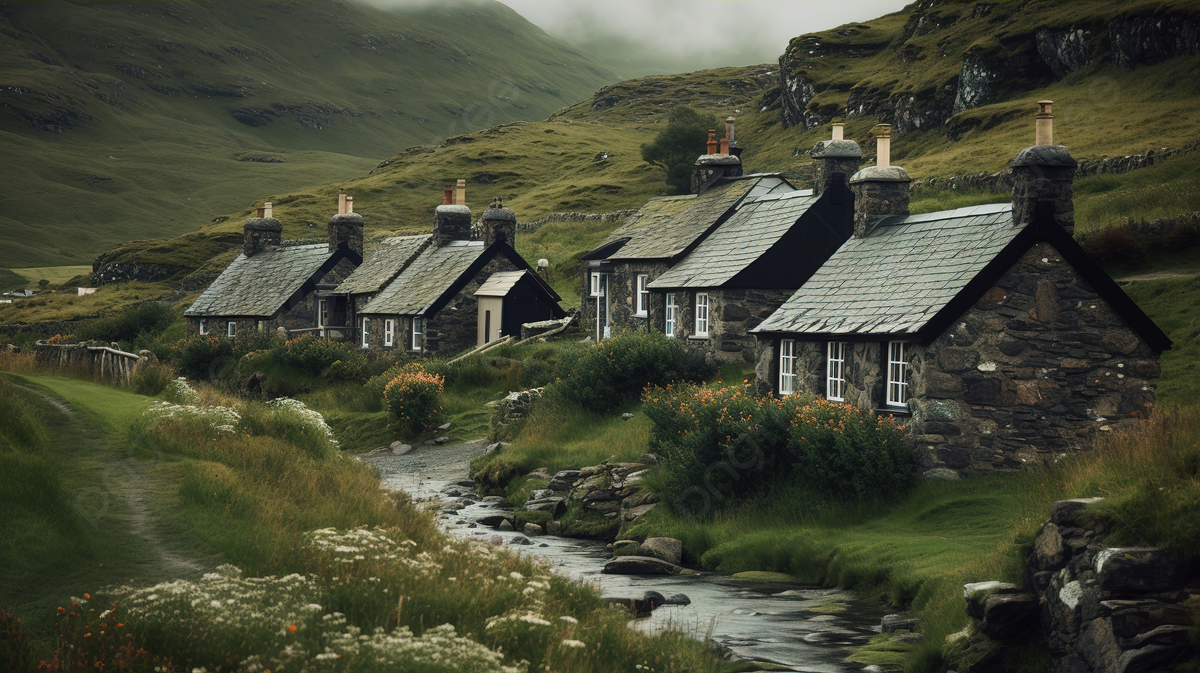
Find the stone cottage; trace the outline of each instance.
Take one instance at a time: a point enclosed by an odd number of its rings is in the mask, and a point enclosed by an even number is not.
[[[908,176],[902,168],[889,165],[886,129],[879,134],[879,165],[858,171],[849,182],[855,198],[854,233],[774,314],[753,330],[760,340],[756,371],[760,389],[783,395],[799,392],[818,393],[829,399],[904,417],[920,461],[927,470],[948,469],[966,473],[1009,469],[1089,446],[1096,435],[1147,416],[1154,404],[1160,352],[1171,342],[1070,236],[1074,226],[1071,184],[1076,164],[1064,146],[1053,145],[1049,102],[1042,101],[1035,146],[1022,150],[1013,162],[1012,202],[917,215],[908,215]]]
[[[471,240],[471,210],[464,205],[444,204],[436,208],[434,229],[422,245],[415,240],[395,245],[400,257],[412,256],[406,263],[390,266],[398,269],[393,277],[376,292],[358,292],[357,323],[358,342],[365,347],[402,348],[416,354],[449,353],[475,345],[481,337],[489,341],[502,335],[519,334],[520,321],[513,326],[513,319],[529,322],[559,318],[565,315],[558,303],[560,297],[514,249],[516,221],[513,211],[496,202],[483,213],[480,224],[483,240]],[[388,265],[381,264],[364,273],[363,283],[352,277],[345,286],[348,293],[357,288],[368,288],[383,274],[377,270]],[[487,286],[487,298],[500,301],[497,306],[480,309],[479,291]]]
[[[732,143],[733,126],[731,118],[719,146],[710,130],[708,153],[698,158],[693,178],[694,194],[655,198],[644,205],[595,249],[583,255],[581,321],[597,341],[610,336],[614,329],[663,329],[668,320],[667,292],[651,292],[650,285],[660,276],[682,260],[745,203],[757,197],[796,191],[793,186],[777,174],[743,175],[737,146]],[[692,316],[692,295],[677,294],[669,316],[677,326]]]
[[[339,212],[329,219],[327,242],[283,241],[281,222],[272,216],[270,202],[258,209],[258,216],[245,220],[243,252],[222,272],[184,313],[189,335],[216,335],[232,337],[242,329],[301,329],[311,327],[316,319],[317,307],[316,294],[321,289],[333,289],[362,262],[363,240],[363,217],[353,212]],[[350,208],[343,198],[338,211]]]

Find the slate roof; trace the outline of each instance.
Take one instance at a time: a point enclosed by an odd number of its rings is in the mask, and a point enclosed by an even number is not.
[[[306,245],[293,245],[268,248],[248,258],[243,253],[234,260],[185,312],[186,316],[254,316],[270,318],[338,252],[329,252],[327,243]]]
[[[758,180],[738,180],[712,188],[700,195],[692,195],[656,198],[649,201],[606,239],[606,243],[622,238],[631,238],[629,242],[607,258],[612,260],[627,259],[661,259],[675,256],[708,230],[722,215],[757,184]]]
[[[474,294],[476,296],[492,296],[501,297],[506,296],[511,289],[524,277],[527,271],[517,271],[497,272],[492,274],[480,287]]]
[[[418,256],[389,284],[361,310],[359,314],[379,314],[418,315],[450,288],[453,283],[483,254],[486,248],[482,241],[452,241],[444,247],[429,247]]]
[[[728,281],[752,263],[775,244],[818,199],[811,190],[797,190],[781,194],[775,194],[759,197],[744,204],[680,262],[649,284],[649,288],[717,287]]]
[[[354,294],[377,292],[393,278],[397,275],[431,238],[430,234],[423,235],[391,237],[376,242],[370,253],[359,267],[353,272],[336,288],[335,292]]]
[[[1012,225],[1011,204],[993,204],[925,214],[888,218],[866,238],[849,238],[818,271],[754,332],[780,332],[814,335],[896,335],[916,332],[950,301],[1023,230]]]

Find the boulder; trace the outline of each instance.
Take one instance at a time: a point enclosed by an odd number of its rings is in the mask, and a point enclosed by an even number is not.
[[[437,445],[443,445],[449,442],[450,438],[447,436],[439,436],[432,441]]]
[[[992,594],[986,598],[984,605],[984,615],[981,630],[984,634],[994,639],[1002,640],[1016,638],[1031,633],[1036,627],[1038,622],[1039,604],[1037,596],[1030,594]]]
[[[1058,569],[1065,560],[1063,539],[1058,526],[1053,523],[1046,523],[1034,543],[1033,552],[1029,558],[1029,566],[1036,571],[1049,571]]]
[[[535,523],[529,522],[523,526],[523,533],[529,537],[535,537],[543,535],[544,533],[543,527]]]
[[[1018,592],[1016,585],[997,581],[987,581],[983,582],[963,584],[963,595],[967,605],[967,613],[977,619],[984,619],[984,603],[989,596],[995,594],[1009,594]]]
[[[658,558],[641,556],[622,556],[608,561],[601,572],[605,574],[640,575],[675,575],[680,573],[683,568]]]
[[[1110,670],[1114,673],[1139,673],[1146,671],[1157,670],[1173,661],[1183,652],[1184,648],[1179,646],[1171,646],[1151,645],[1139,649],[1135,649],[1122,652],[1114,666]]]
[[[608,500],[606,501],[601,501],[591,502],[586,504],[586,509],[600,513],[615,515],[618,510],[620,510],[620,503],[614,500]]]
[[[1093,670],[1110,671],[1114,669],[1121,654],[1121,650],[1112,632],[1109,620],[1101,618],[1087,622],[1080,631],[1080,635],[1076,645],[1076,651],[1088,664]]]
[[[614,556],[631,555],[636,555],[640,545],[636,540],[617,540],[612,545],[612,552]]]
[[[657,503],[650,503],[624,510],[623,515],[623,519],[626,521],[632,521],[654,509],[657,505]]]
[[[678,593],[680,594],[675,594],[667,598],[665,604],[686,606],[692,604],[690,599],[686,594]]]
[[[533,542],[526,537],[522,535],[518,535],[510,540],[509,545],[531,545]]]
[[[549,512],[553,517],[561,516],[566,510],[566,506],[564,498],[555,496],[534,500],[527,501],[523,506],[526,511],[535,512]]]
[[[881,630],[885,633],[893,633],[897,631],[916,631],[918,624],[918,620],[906,614],[885,615],[881,621]]]
[[[441,425],[439,425],[437,429],[442,432],[444,432],[450,429],[452,425],[452,423],[448,422]]]
[[[638,462],[644,465],[656,465],[659,459],[657,455],[653,453],[646,453],[640,458]]]
[[[1118,548],[1112,547],[1102,551],[1096,556],[1095,569],[1101,589],[1107,592],[1160,592],[1181,589],[1193,576],[1192,568],[1162,549],[1147,547]]]
[[[550,483],[549,488],[556,491],[567,491],[571,489],[575,481],[579,478],[580,470],[575,470],[570,469],[566,470],[562,470],[556,473]]]
[[[514,530],[513,524],[507,519],[502,519],[498,525],[496,530],[507,532]]]
[[[1052,506],[1051,518],[1051,522],[1059,526],[1068,527],[1080,527],[1076,517],[1090,505],[1103,499],[1101,498],[1081,498],[1054,502]]]
[[[506,521],[506,517],[502,515],[488,515],[476,519],[475,522],[480,525],[494,528],[500,525],[502,521]]]
[[[1192,612],[1183,606],[1151,600],[1110,600],[1101,602],[1101,613],[1110,616],[1113,632],[1119,638],[1131,638],[1164,625],[1174,625],[1187,626],[1193,624]]]
[[[557,521],[549,521],[546,525],[546,532],[551,535],[559,535],[562,531],[562,524]]]
[[[552,497],[555,492],[551,489],[548,488],[544,489],[536,489],[531,491],[528,500],[532,501]]]
[[[621,415],[621,419],[627,421],[633,419],[635,415],[632,413],[624,413]]]
[[[413,447],[411,445],[403,443],[399,441],[394,441],[389,447],[391,451],[394,455],[403,455],[411,451]]]
[[[658,558],[672,564],[679,565],[681,561],[683,546],[681,540],[665,537],[653,537],[646,540],[639,546],[639,555]]]

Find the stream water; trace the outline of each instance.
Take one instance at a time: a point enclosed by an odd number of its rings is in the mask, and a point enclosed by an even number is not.
[[[692,601],[688,605],[662,605],[649,617],[632,621],[630,626],[649,632],[678,627],[700,640],[710,634],[714,641],[730,649],[735,657],[771,661],[801,672],[830,673],[864,670],[864,665],[844,661],[851,647],[860,645],[879,632],[880,619],[891,611],[879,605],[866,602],[850,591],[800,586],[796,584],[739,580],[723,573],[707,572],[676,576],[641,576],[601,574],[607,555],[605,542],[550,536],[530,537],[531,545],[512,544],[514,540],[525,537],[518,532],[500,532],[474,522],[481,517],[503,513],[510,508],[507,503],[481,499],[456,483],[467,478],[467,464],[440,460],[434,455],[444,447],[421,447],[404,456],[387,455],[363,458],[379,471],[384,488],[404,491],[421,500],[440,501],[439,523],[452,535],[493,541],[498,535],[503,544],[522,554],[534,554],[573,579],[597,584],[604,596],[639,598],[650,589],[668,596],[683,593]]]

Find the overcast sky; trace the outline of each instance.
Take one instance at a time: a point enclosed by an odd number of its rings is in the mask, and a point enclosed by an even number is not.
[[[727,65],[749,65],[775,62],[792,37],[849,23],[866,21],[901,9],[907,2],[894,0],[500,0],[546,32],[598,56],[621,72],[620,59],[628,60],[627,76],[696,70]],[[373,4],[387,6],[418,4],[424,0],[367,0]]]

